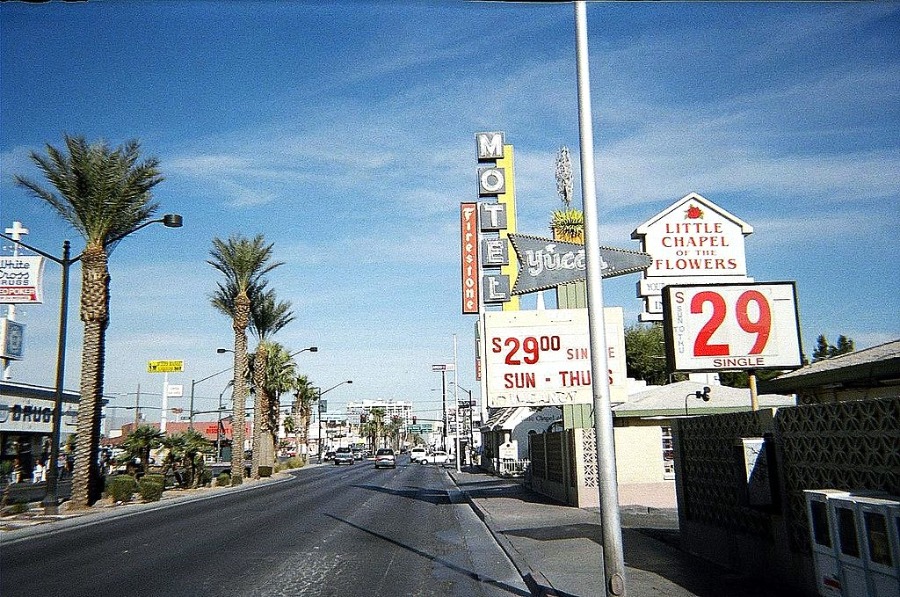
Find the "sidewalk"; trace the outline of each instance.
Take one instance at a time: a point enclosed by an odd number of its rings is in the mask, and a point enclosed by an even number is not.
[[[472,468],[461,472],[449,471],[450,475],[522,575],[533,595],[593,597],[604,595],[601,522],[599,512],[562,505],[532,491],[516,480],[496,477]],[[625,507],[621,514],[626,573],[626,587],[629,597],[661,596],[672,597],[779,597],[789,595],[728,571],[677,549],[677,515],[674,510],[659,510],[637,507]]]

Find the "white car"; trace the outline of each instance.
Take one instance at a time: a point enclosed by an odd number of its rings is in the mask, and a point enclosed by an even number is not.
[[[410,461],[414,463],[418,463],[423,458],[427,455],[427,450],[423,447],[415,447],[410,450]]]
[[[445,465],[449,463],[449,455],[444,451],[439,450],[432,453],[422,457],[417,461],[421,464],[436,464]]]

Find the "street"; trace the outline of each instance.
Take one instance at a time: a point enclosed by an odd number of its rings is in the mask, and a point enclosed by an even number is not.
[[[0,555],[0,593],[5,597],[25,596],[136,595],[159,596],[357,596],[390,595],[424,596],[529,595],[520,576],[441,467],[410,465],[404,455],[395,469],[375,470],[371,460],[348,466],[313,466],[293,472],[288,479],[240,491],[213,493],[209,498],[118,517],[21,540],[4,541]]]

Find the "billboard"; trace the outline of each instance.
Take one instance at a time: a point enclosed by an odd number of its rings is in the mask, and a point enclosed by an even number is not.
[[[543,406],[593,402],[590,342],[587,309],[562,309],[512,312],[491,312],[485,314],[485,364],[484,371],[487,389],[487,407]],[[623,309],[616,307],[604,308],[608,359],[611,402],[623,402],[627,393],[626,382]]]
[[[799,368],[802,364],[802,351],[800,342],[798,309],[795,282],[773,282],[769,283],[687,285],[666,286],[663,290],[663,311],[667,353],[670,371],[712,371]]]
[[[9,304],[38,304],[43,303],[43,274],[45,259],[39,256],[2,256],[0,260],[0,303]]]

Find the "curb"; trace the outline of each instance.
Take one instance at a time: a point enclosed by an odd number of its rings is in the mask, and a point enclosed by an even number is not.
[[[449,475],[457,486],[458,491],[464,495],[466,500],[476,515],[486,526],[495,540],[510,560],[522,578],[533,597],[561,597],[561,595],[541,572],[534,570],[520,553],[503,533],[497,530],[490,514],[483,510],[467,491],[459,488],[456,477],[451,473]]]

